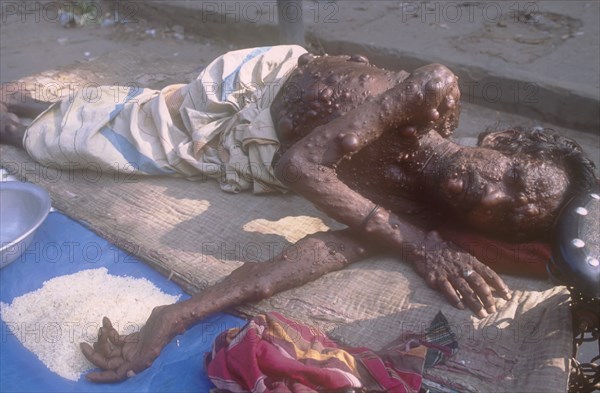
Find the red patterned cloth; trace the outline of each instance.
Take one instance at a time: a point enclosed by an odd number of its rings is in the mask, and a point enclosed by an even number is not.
[[[451,225],[444,225],[437,229],[443,239],[454,243],[477,258],[478,260],[492,268],[495,272],[508,274],[547,279],[546,263],[551,259],[551,244],[544,242],[532,242],[514,243],[490,238],[470,230]]]
[[[341,348],[319,330],[288,319],[277,313],[256,316],[242,329],[231,329],[222,333],[214,342],[212,352],[206,354],[206,369],[208,376],[220,392],[275,392],[279,393],[332,392],[347,392],[360,391],[398,393],[416,393],[420,389],[423,368],[438,363],[457,349],[455,338],[442,314],[438,314],[427,333],[421,336],[402,338],[376,352],[366,348]]]

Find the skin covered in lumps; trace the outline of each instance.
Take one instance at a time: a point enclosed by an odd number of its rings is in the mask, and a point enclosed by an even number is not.
[[[296,244],[300,257],[290,260],[283,254],[259,264],[246,263],[219,283],[181,303],[156,308],[140,332],[120,338],[106,317],[94,347],[82,343],[83,354],[104,371],[87,374],[88,379],[99,382],[118,381],[147,368],[171,339],[211,313],[244,303],[264,299],[278,292],[298,286],[385,249],[409,261],[430,286],[442,292],[450,303],[460,308],[470,307],[480,318],[495,310],[493,291],[508,299],[508,288],[493,271],[462,250],[442,240],[434,230],[430,211],[441,210],[492,236],[512,234],[525,237],[535,234],[555,215],[567,182],[564,170],[554,165],[534,162],[528,158],[514,157],[486,148],[463,148],[448,140],[458,120],[460,93],[455,75],[444,66],[434,64],[419,68],[412,73],[387,71],[373,66],[362,56],[331,56],[315,57],[308,54],[299,58],[299,65],[283,86],[270,109],[282,144],[274,167],[277,177],[291,189],[307,198],[325,213],[348,226],[347,230],[323,232],[308,236]],[[418,202],[419,214],[413,214],[415,203],[407,201],[406,197]]]
[[[445,141],[440,134],[448,135],[456,122],[459,93],[454,75],[443,66],[434,65],[415,71],[407,82],[408,72],[393,73],[370,66],[365,58],[358,56],[312,58],[307,54],[299,60],[299,68],[290,77],[272,105],[272,112],[282,145],[276,165],[277,177],[292,189],[307,198],[326,213],[349,226],[348,230],[323,232],[308,236],[296,244],[300,257],[289,260],[285,254],[259,264],[246,263],[217,285],[208,288],[187,301],[156,309],[140,332],[126,337],[119,337],[107,318],[103,322],[98,341],[94,348],[82,343],[82,349],[87,358],[106,371],[87,374],[87,379],[99,382],[110,382],[123,379],[149,366],[166,343],[190,326],[211,313],[242,303],[266,298],[275,293],[298,286],[371,255],[382,247],[398,249],[399,254],[421,265],[417,270],[431,286],[443,291],[454,305],[463,309],[465,303],[482,316],[495,311],[491,287],[502,296],[509,298],[507,287],[493,271],[469,255],[454,247],[439,247],[442,241],[436,233],[427,231],[384,208],[373,210],[376,204],[362,194],[372,189],[367,182],[386,183],[386,179],[375,175],[367,176],[361,186],[357,175],[366,167],[376,165],[374,173],[387,173],[383,169],[396,164],[403,157],[419,158],[413,153],[420,144],[418,135],[437,135],[431,145]],[[382,160],[376,143],[391,128],[390,137],[401,150]],[[378,190],[382,206],[389,205],[388,199],[401,200],[395,196],[400,181]],[[351,189],[342,179],[343,175],[356,181]],[[404,212],[407,203],[400,202],[392,204]],[[462,279],[462,272],[468,268],[476,272]],[[288,172],[298,169],[299,176],[290,177]],[[457,296],[455,287],[463,292],[463,301]],[[378,161],[359,161],[377,156]],[[394,190],[393,198],[383,194]]]

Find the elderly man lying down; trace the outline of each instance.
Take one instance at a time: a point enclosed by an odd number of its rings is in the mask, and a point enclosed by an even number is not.
[[[547,238],[562,205],[575,193],[596,183],[595,167],[575,142],[549,130],[512,129],[480,135],[478,147],[462,147],[448,139],[458,122],[460,93],[455,75],[443,65],[428,65],[409,72],[393,72],[375,67],[364,56],[313,56],[295,45],[232,51],[215,60],[191,84],[169,86],[160,91],[132,88],[120,97],[109,87],[95,91],[93,98],[85,90],[57,104],[6,100],[1,132],[2,141],[24,147],[35,160],[48,165],[73,167],[73,163],[88,164],[135,174],[174,175],[190,178],[208,175],[217,178],[225,191],[238,192],[251,188],[255,193],[291,189],[309,200],[325,213],[349,227],[345,230],[324,232],[308,236],[295,245],[301,257],[289,261],[284,254],[264,263],[246,263],[219,283],[181,303],[156,308],[140,332],[120,338],[106,318],[95,348],[82,343],[84,355],[104,371],[87,374],[90,381],[115,382],[149,367],[168,342],[207,315],[232,306],[267,298],[275,293],[301,285],[379,252],[392,252],[410,261],[429,286],[442,292],[451,304],[459,308],[470,307],[479,317],[495,312],[494,295],[509,298],[508,288],[493,270],[433,231],[440,217],[451,218],[487,237],[508,242]],[[21,126],[17,115],[34,116],[45,110],[28,128]]]

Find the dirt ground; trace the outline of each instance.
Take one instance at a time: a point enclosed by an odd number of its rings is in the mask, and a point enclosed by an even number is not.
[[[37,20],[35,15],[26,15],[25,21],[21,16],[8,14],[4,0],[0,27],[0,83],[8,83],[23,77],[61,66],[82,62],[87,62],[103,54],[120,50],[140,50],[153,52],[164,58],[189,63],[197,63],[200,68],[216,56],[234,48],[234,44],[229,44],[215,39],[185,32],[181,26],[170,26],[159,23],[150,23],[144,19],[136,18],[134,22],[113,24],[110,16],[96,22],[79,25],[74,24],[63,26],[55,15],[49,11]]]

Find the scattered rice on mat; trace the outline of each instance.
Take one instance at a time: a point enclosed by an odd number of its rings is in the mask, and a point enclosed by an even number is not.
[[[128,334],[139,330],[149,316],[153,307],[176,302],[179,297],[165,294],[148,280],[110,275],[106,268],[97,268],[55,278],[45,282],[41,288],[14,299],[11,305],[0,303],[1,316],[11,331],[25,347],[34,353],[50,370],[67,379],[75,381],[86,371],[94,367],[83,355],[79,348],[79,343],[85,341],[91,343],[95,341],[103,316],[109,317],[120,334]]]

